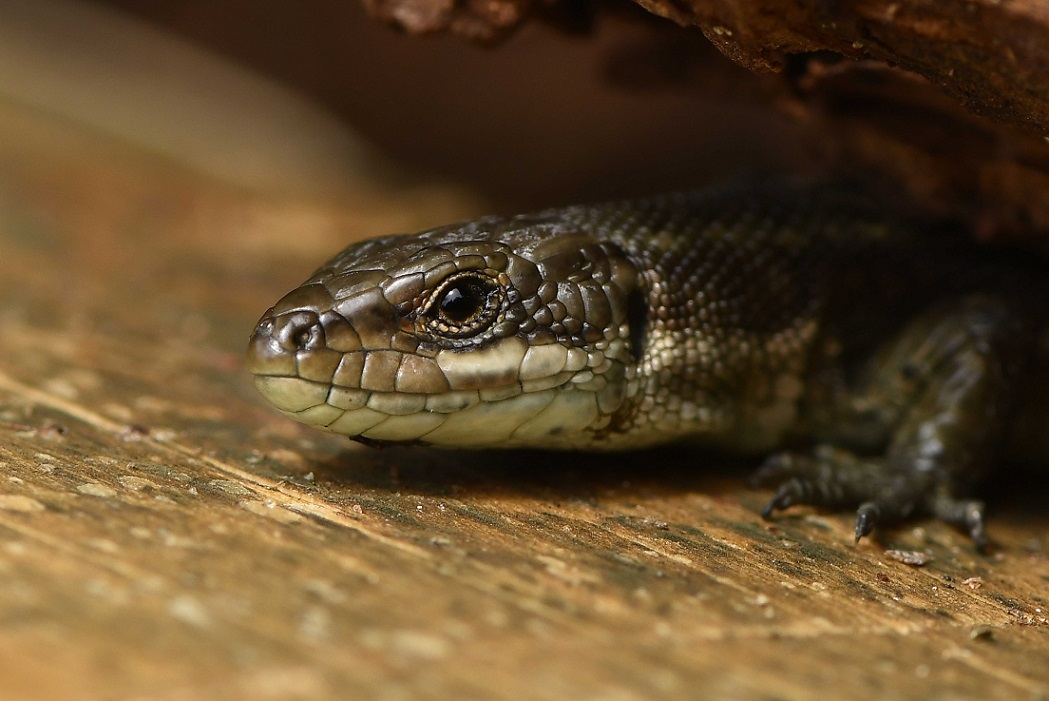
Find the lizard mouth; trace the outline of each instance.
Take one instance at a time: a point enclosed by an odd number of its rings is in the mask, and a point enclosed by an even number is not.
[[[567,430],[581,430],[592,424],[598,415],[596,394],[592,392],[561,387],[526,393],[519,390],[511,395],[505,392],[499,399],[481,397],[491,391],[465,390],[429,395],[371,391],[323,385],[296,377],[256,376],[256,385],[262,394],[286,416],[329,432],[379,441],[414,441],[432,445],[469,448],[501,445],[534,444],[537,438],[556,435]]]
[[[558,435],[601,428],[598,385],[605,385],[582,360],[560,347],[548,347],[542,352],[529,354],[520,338],[506,338],[483,351],[440,351],[432,358],[388,349],[335,351],[326,346],[324,321],[313,312],[297,310],[263,316],[250,341],[246,360],[260,394],[286,416],[328,432],[377,441],[414,442],[441,446],[474,447],[525,445],[554,441]]]

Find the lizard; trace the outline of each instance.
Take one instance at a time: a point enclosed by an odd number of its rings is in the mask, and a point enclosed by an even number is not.
[[[982,478],[1010,452],[1014,422],[1022,416],[1049,428],[1049,399],[1030,389],[1049,378],[1049,285],[1033,257],[997,252],[932,227],[910,224],[848,190],[825,186],[771,184],[723,187],[606,204],[573,206],[508,217],[491,216],[411,234],[379,237],[350,245],[264,313],[250,338],[246,362],[262,395],[286,417],[372,445],[411,443],[451,448],[545,448],[571,450],[638,450],[665,443],[688,442],[736,453],[766,456],[753,481],[776,488],[762,516],[799,504],[855,511],[856,541],[879,527],[929,515],[967,531],[978,549],[986,548],[985,504],[972,496]]]

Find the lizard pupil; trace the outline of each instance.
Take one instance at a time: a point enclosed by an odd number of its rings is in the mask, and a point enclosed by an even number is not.
[[[442,316],[449,321],[457,323],[465,323],[477,315],[485,305],[487,295],[483,289],[478,285],[463,282],[453,285],[446,290],[439,303]]]
[[[422,307],[420,321],[426,333],[438,338],[455,340],[476,337],[488,329],[499,317],[499,310],[505,298],[505,293],[497,281],[483,273],[467,271],[452,276],[439,285]]]

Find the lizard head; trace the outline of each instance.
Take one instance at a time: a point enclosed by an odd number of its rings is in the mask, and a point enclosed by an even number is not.
[[[594,238],[582,208],[574,221],[562,212],[510,218],[490,218],[409,235],[388,236],[350,246],[268,310],[259,321],[248,345],[247,362],[262,395],[282,413],[304,423],[366,442],[412,442],[453,447],[583,447],[615,427],[616,413],[630,401],[630,375],[637,360],[646,304],[639,297],[637,267],[618,246]]]

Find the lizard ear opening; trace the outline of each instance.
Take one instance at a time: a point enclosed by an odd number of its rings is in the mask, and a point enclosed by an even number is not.
[[[629,335],[630,349],[635,363],[640,362],[644,351],[645,342],[648,334],[649,314],[649,305],[644,291],[636,288],[629,293],[627,300],[627,319],[629,327]]]

